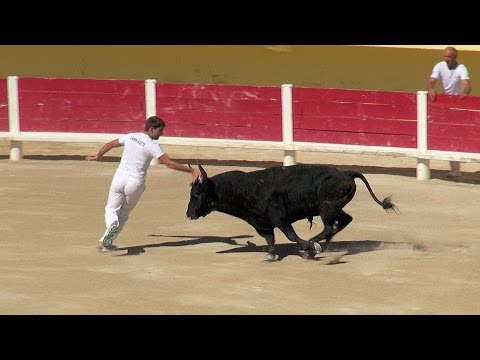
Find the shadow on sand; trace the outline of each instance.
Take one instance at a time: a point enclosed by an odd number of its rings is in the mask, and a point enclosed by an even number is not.
[[[252,238],[252,235],[241,235],[229,237],[225,237],[205,236],[201,237],[189,236],[183,236],[179,235],[177,236],[155,235],[156,234],[148,236],[153,237],[182,238],[183,239],[187,238],[189,240],[171,241],[160,243],[146,244],[146,245],[127,247],[118,247],[113,251],[123,251],[127,250],[127,253],[116,256],[135,255],[139,255],[142,253],[144,253],[146,248],[168,247],[189,246],[210,243],[225,243],[231,245],[237,245],[242,246],[243,244],[237,243],[236,239]]]
[[[232,249],[217,251],[216,254],[243,253],[267,253],[267,248],[266,244],[259,245],[247,240],[246,243],[240,243],[236,240],[253,238],[253,235],[240,235],[229,237],[203,236],[195,237],[185,236],[148,235],[154,237],[180,238],[187,240],[172,241],[127,247],[120,247],[114,250],[114,252],[121,251],[127,252],[116,256],[138,255],[145,253],[145,249],[163,247],[172,247],[191,246],[210,243],[222,243],[234,246]],[[337,242],[333,241],[329,243],[322,242],[323,252],[310,260],[321,260],[326,257],[324,253],[338,253],[340,257],[378,250],[386,248],[393,248],[406,245],[401,243],[369,240],[360,240],[358,241],[341,241]],[[298,244],[294,243],[284,243],[276,245],[276,250],[280,261],[286,257],[291,256],[300,256],[299,252],[300,248]],[[422,246],[407,244],[414,250],[425,250]],[[344,263],[345,261],[338,261],[334,263]],[[258,242],[263,241],[258,238]],[[332,254],[327,255],[332,257]]]

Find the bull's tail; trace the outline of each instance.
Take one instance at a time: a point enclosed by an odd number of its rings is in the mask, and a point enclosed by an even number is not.
[[[364,175],[359,172],[355,171],[345,171],[352,177],[353,181],[356,177],[357,178],[361,179],[366,186],[370,194],[376,203],[378,203],[384,209],[388,212],[391,211],[395,212],[399,212],[399,210],[397,206],[391,202],[391,196],[387,197],[381,201],[377,198],[372,189],[370,185]]]

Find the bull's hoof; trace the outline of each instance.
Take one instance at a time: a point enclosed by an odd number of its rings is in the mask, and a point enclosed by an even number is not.
[[[311,260],[314,259],[317,252],[313,250],[300,250],[299,253],[302,258],[307,260]]]
[[[316,252],[319,253],[321,253],[323,251],[322,247],[319,243],[315,242],[314,241],[314,245],[313,243]]]
[[[279,255],[272,253],[270,253],[265,256],[264,261],[269,262],[271,262],[275,261],[279,259]]]
[[[319,243],[312,240],[310,240],[309,243],[309,247],[308,251],[316,252],[317,253],[321,253],[323,251],[322,247]],[[306,249],[305,251],[307,251]]]

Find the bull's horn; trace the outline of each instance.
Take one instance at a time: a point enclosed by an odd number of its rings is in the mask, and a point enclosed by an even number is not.
[[[200,164],[198,164],[198,166],[200,170],[201,174],[201,178],[205,180],[208,178],[208,177],[206,172]]]

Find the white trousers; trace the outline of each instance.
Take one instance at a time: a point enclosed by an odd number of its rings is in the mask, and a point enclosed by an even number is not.
[[[107,228],[115,221],[119,221],[119,232],[122,230],[128,219],[130,213],[137,204],[146,188],[145,180],[133,176],[122,170],[118,169],[114,175],[109,191],[108,199],[105,209],[105,223]]]

